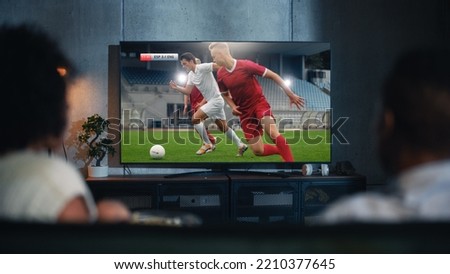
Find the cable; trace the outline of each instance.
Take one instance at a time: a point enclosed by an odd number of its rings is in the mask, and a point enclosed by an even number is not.
[[[123,165],[123,175],[130,175],[132,174],[131,170],[128,165]]]

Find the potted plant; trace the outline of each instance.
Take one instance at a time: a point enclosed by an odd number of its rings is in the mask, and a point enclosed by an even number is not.
[[[108,138],[104,136],[108,127],[110,123],[98,114],[94,114],[86,119],[82,125],[82,130],[78,134],[77,138],[81,145],[88,145],[88,150],[87,155],[89,158],[87,162],[88,164],[88,176],[93,177],[104,177],[108,176],[108,166],[101,166],[101,162],[105,157],[108,154],[114,155],[116,151],[113,145],[113,140]],[[91,166],[90,163],[94,163]]]

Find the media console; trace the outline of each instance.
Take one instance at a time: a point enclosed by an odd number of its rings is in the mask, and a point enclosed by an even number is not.
[[[204,175],[168,177],[164,175],[136,175],[112,176],[101,178],[87,177],[86,181],[96,200],[107,198],[117,199],[125,203],[132,211],[141,210],[162,210],[194,213],[203,219],[204,224],[241,223],[294,223],[307,224],[322,210],[332,202],[346,195],[366,190],[366,178],[360,175],[348,176],[304,176],[300,175],[285,177],[268,176],[253,174],[247,175],[231,174]]]

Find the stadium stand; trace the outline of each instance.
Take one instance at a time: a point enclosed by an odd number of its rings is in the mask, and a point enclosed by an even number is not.
[[[305,111],[323,111],[330,108],[330,96],[315,85],[305,80],[295,79],[292,84],[292,90],[302,97],[306,99],[306,104]],[[274,111],[284,111],[291,110],[288,100],[286,96],[275,83],[269,79],[263,78],[258,78],[263,88],[265,96],[271,104]]]
[[[319,87],[304,80],[296,79],[293,82],[293,90],[307,101],[305,111],[323,111],[330,108],[330,95],[322,91]],[[167,71],[148,70],[144,68],[132,67],[124,67],[122,70],[122,74],[130,85],[167,85],[173,76],[171,72]],[[287,111],[291,110],[290,106],[285,95],[276,84],[275,82],[265,78],[259,77],[259,80],[263,88],[265,96],[271,104],[274,111]]]
[[[265,95],[272,107],[273,112],[278,121],[284,121],[283,128],[306,129],[329,128],[330,120],[329,112],[330,106],[330,94],[321,88],[305,80],[298,79],[294,79],[292,85],[293,91],[304,98],[306,102],[305,108],[300,111],[295,108],[290,106],[288,99],[284,93],[275,82],[269,79],[258,77],[258,80],[261,84]],[[175,93],[170,93],[167,84],[171,79],[173,73],[169,71],[149,70],[145,68],[131,67],[124,67],[122,70],[122,89],[129,91],[122,95],[122,107],[126,109],[131,109],[136,108],[142,115],[142,119],[152,118],[159,120],[167,117],[166,105],[169,103],[182,103],[182,98]]]
[[[262,85],[265,95],[272,107],[273,112],[278,121],[283,120],[285,121],[284,128],[316,129],[319,128],[329,128],[330,124],[329,110],[331,106],[330,103],[330,95],[317,86],[305,80],[295,79],[292,84],[293,91],[304,98],[305,98],[306,104],[305,108],[300,111],[290,105],[287,97],[277,84],[269,79],[259,77],[258,80]]]

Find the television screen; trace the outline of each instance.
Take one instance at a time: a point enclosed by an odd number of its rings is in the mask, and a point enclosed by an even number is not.
[[[160,166],[209,167],[250,167],[254,168],[272,166],[280,168],[297,167],[304,163],[327,163],[331,161],[331,119],[330,115],[331,75],[331,55],[329,43],[304,42],[227,42],[233,60],[250,60],[246,64],[240,63],[231,69],[210,64],[215,63],[209,48],[210,42],[139,42],[127,41],[120,43],[120,65],[121,147],[120,160],[122,164],[140,164]],[[226,116],[209,117],[210,109],[205,110],[207,104],[217,106],[205,99],[205,89],[196,77],[212,77],[214,81],[212,89],[220,89],[221,97],[228,94],[232,102],[239,100],[240,94],[235,92],[247,92],[248,88],[238,89],[241,85],[253,82],[252,86],[260,86],[264,97],[268,103],[277,129],[286,141],[291,151],[292,161],[287,161],[269,147],[276,147],[273,140],[263,133],[260,138],[263,144],[268,144],[263,156],[257,146],[249,144],[249,135],[243,135],[243,117],[236,116],[226,99],[222,107],[212,113],[222,113]],[[237,78],[229,78],[227,85],[221,75],[232,75],[234,70],[250,71],[244,66],[250,66],[254,69],[263,67],[277,74],[293,92],[304,99],[305,105],[300,109],[293,105],[279,84],[265,74],[256,73],[244,83],[239,84]],[[180,57],[188,51],[195,59],[194,71],[205,71],[196,68],[207,68],[204,74],[189,73],[193,65],[180,63]],[[257,102],[246,102],[247,106],[240,105],[239,109],[254,109],[262,99]],[[223,132],[221,126],[223,121],[235,133]],[[192,104],[205,104],[199,113],[195,114],[198,109]],[[174,89],[170,84],[171,80],[178,88]],[[204,128],[208,135],[199,134]],[[183,94],[180,90],[188,91],[189,95]],[[244,153],[242,144],[248,145]],[[209,101],[220,100],[215,97]],[[247,111],[248,118],[253,115]],[[241,98],[240,104],[246,100]]]

